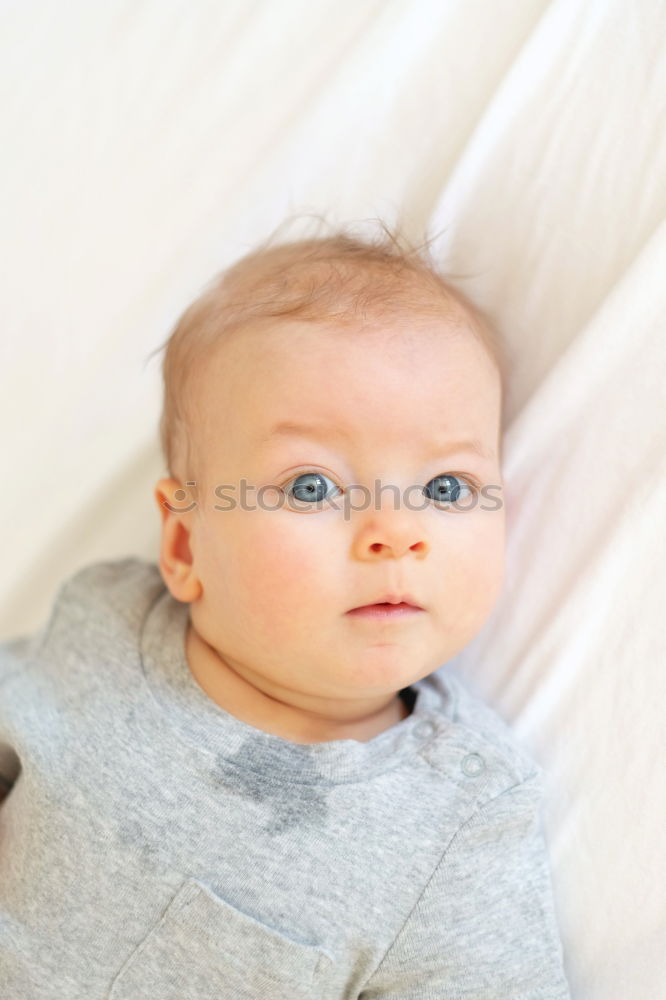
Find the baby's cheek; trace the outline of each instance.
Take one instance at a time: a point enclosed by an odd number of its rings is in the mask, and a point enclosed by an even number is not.
[[[503,583],[504,548],[496,544],[488,544],[473,564],[469,564],[465,567],[462,591],[467,597],[462,613],[465,617],[470,634],[470,638],[478,632],[485,623],[494,608]]]
[[[269,515],[257,518],[239,559],[240,572],[245,590],[251,597],[253,611],[274,634],[287,634],[317,601],[317,596],[326,585],[327,572],[326,557],[312,542],[307,533],[274,517],[272,523]]]
[[[436,554],[441,568],[437,573],[437,597],[440,617],[445,626],[467,641],[482,627],[495,604],[502,586],[504,559],[504,537],[501,524],[468,519],[463,525],[453,524],[458,529],[449,533]]]

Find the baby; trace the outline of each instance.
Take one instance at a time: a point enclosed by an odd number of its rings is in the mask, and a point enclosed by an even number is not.
[[[61,584],[48,622],[38,633],[0,645],[0,775],[9,792],[0,811],[0,995],[8,1000],[418,1000],[562,1000],[568,996],[540,816],[542,771],[498,715],[471,695],[445,665],[482,629],[501,591],[506,535],[500,464],[504,363],[499,340],[479,310],[437,272],[426,254],[386,231],[374,240],[347,232],[256,249],[215,280],[182,316],[166,345],[161,435],[167,474],[154,488],[162,523],[159,564],[131,558],[89,565]]]

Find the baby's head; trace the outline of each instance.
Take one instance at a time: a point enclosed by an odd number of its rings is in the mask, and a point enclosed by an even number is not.
[[[156,483],[155,494],[162,518],[160,570],[173,597],[190,604],[187,659],[198,677],[219,669],[247,708],[242,718],[255,718],[249,706],[256,691],[257,720],[282,711],[286,731],[342,734],[390,709],[397,691],[427,675],[459,652],[479,631],[497,600],[503,575],[505,521],[501,474],[501,429],[504,363],[498,338],[480,311],[438,274],[425,255],[385,231],[374,241],[345,233],[258,248],[217,278],[182,316],[168,340],[163,365],[165,396],[160,435],[169,476]],[[379,617],[350,611],[390,598],[408,598],[422,609]]]

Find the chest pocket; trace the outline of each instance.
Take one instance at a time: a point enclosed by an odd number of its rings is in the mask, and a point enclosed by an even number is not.
[[[183,883],[160,920],[150,931],[127,961],[112,984],[108,1000],[259,1000],[309,1000],[318,995],[317,984],[333,960],[319,948],[294,941],[241,912],[193,878]]]

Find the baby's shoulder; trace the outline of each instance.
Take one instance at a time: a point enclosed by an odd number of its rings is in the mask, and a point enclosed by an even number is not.
[[[122,612],[136,602],[151,604],[164,586],[158,566],[154,563],[139,557],[133,556],[110,560],[105,560],[86,565],[75,572],[63,581],[56,595],[55,606],[64,605],[90,610],[98,606],[116,608]]]
[[[27,682],[29,674],[42,675],[57,673],[61,684],[66,682],[67,664],[79,660],[94,662],[103,657],[117,658],[125,656],[136,648],[138,637],[146,614],[165,588],[157,565],[136,556],[87,564],[64,579],[57,589],[47,618],[42,626],[30,634],[0,643],[0,687],[20,679]]]
[[[43,631],[45,643],[56,640],[59,635],[75,636],[88,642],[120,640],[127,635],[136,633],[148,610],[165,588],[157,565],[138,557],[127,557],[89,564],[79,569],[61,583],[55,596],[47,625]]]
[[[543,779],[543,770],[528,747],[499,712],[480,697],[447,666],[437,672],[439,682],[447,691],[449,698],[448,723],[444,730],[444,745],[458,757],[461,773],[467,777],[482,777],[487,798],[529,780],[537,788]]]
[[[65,757],[65,747],[89,738],[91,727],[98,733],[98,721],[133,701],[141,675],[140,641],[144,620],[152,605],[165,590],[158,567],[137,557],[88,564],[65,579],[58,588],[48,618],[42,627],[31,634],[0,643],[0,751],[11,749],[27,758],[36,754],[39,760]],[[48,747],[42,755],[37,746]]]

